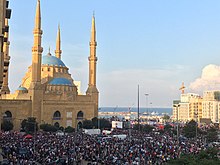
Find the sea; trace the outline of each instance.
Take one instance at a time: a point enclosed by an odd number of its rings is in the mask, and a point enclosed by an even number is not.
[[[145,108],[141,107],[140,109],[139,107],[139,112],[142,113],[156,113],[160,115],[165,115],[163,114],[172,115],[172,108]],[[100,107],[99,110],[99,112],[129,112],[129,109],[128,107]],[[135,107],[131,108],[130,107],[130,111],[133,112],[137,112],[138,110],[138,108],[133,108]]]

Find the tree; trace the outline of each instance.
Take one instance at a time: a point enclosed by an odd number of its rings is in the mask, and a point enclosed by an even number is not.
[[[163,116],[163,119],[166,123],[170,118],[170,116],[166,114]]]
[[[195,155],[191,154],[187,155],[184,155],[177,159],[167,162],[167,165],[178,165],[176,164],[183,165],[214,165],[220,164],[220,161],[217,156],[218,152],[218,149],[216,148],[209,148],[209,149],[202,151],[199,154]]]
[[[99,123],[100,121],[97,117],[93,117],[95,118],[92,118],[92,123],[94,128],[98,128],[99,127]]]
[[[173,128],[170,124],[166,124],[164,127],[164,131],[170,133],[171,132]]]
[[[3,122],[1,124],[1,129],[5,131],[9,131],[13,129],[14,125],[13,124],[10,120],[3,120]]]
[[[93,128],[93,124],[91,120],[84,120],[83,122],[83,126],[81,126],[85,129],[92,129]]]
[[[211,128],[207,130],[207,136],[206,134],[207,142],[214,142],[218,140],[218,134],[216,128],[212,127]]]
[[[100,120],[99,118],[100,125],[100,129],[111,129],[112,126],[109,120],[102,118]]]
[[[134,124],[133,127],[134,130],[139,130],[139,128],[141,132],[143,129],[143,125],[139,124]]]
[[[199,132],[200,132],[199,127],[198,129],[197,123],[193,120],[192,120],[184,126],[183,131],[184,136],[188,138],[194,138],[196,135],[196,131]]]
[[[142,129],[144,132],[148,133],[153,132],[151,131],[155,128],[153,126],[146,124],[145,124]]]
[[[40,129],[41,129],[46,132],[55,132],[59,129],[57,127],[50,124],[42,124],[40,125]]]
[[[69,126],[65,128],[65,132],[70,133],[74,132],[75,130],[73,127]]]
[[[23,130],[24,128],[25,132],[29,133],[33,133],[38,130],[38,123],[36,122],[36,118],[32,117],[28,117],[28,118],[23,120],[21,123],[21,126]]]

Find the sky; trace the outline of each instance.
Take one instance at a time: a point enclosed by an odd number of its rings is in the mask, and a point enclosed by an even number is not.
[[[220,0],[186,0],[182,1],[176,0],[119,0],[113,0],[109,1],[97,0],[88,1],[84,0],[79,1],[71,0],[66,1],[56,0],[41,0],[41,5],[42,27],[43,32],[42,45],[44,49],[43,55],[47,54],[50,46],[51,52],[54,56],[55,45],[58,23],[61,28],[62,60],[69,69],[73,79],[77,81],[81,81],[81,91],[86,92],[88,81],[88,67],[89,45],[92,15],[95,11],[97,40],[97,55],[98,59],[97,68],[97,84],[100,94],[100,107],[124,107],[137,106],[138,86],[139,85],[140,107],[172,107],[172,101],[180,98],[180,87],[183,81],[186,87],[186,92],[196,92],[201,94],[205,90],[214,89],[219,90],[220,80]],[[14,1],[10,0],[9,6],[12,10],[12,15],[9,22],[10,26],[10,55],[11,57],[9,74],[9,86],[12,92],[21,84],[22,79],[31,63],[31,50],[33,42],[33,34],[35,11],[37,0],[18,0]]]

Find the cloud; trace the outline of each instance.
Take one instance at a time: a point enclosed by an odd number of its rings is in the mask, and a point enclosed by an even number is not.
[[[203,91],[208,90],[220,90],[220,66],[215,65],[211,64],[209,64],[203,68],[201,77],[196,79],[195,81],[191,83],[189,88],[194,92],[202,93]]]

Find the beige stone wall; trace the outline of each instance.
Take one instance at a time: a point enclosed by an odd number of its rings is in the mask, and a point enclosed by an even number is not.
[[[2,114],[3,115],[6,111],[10,111],[12,114],[12,121],[14,125],[14,129],[17,130],[20,128],[20,122],[24,119],[31,116],[31,104],[32,106],[31,100],[0,100],[0,106],[1,122],[3,118]]]
[[[94,105],[93,103],[85,102],[75,102],[61,101],[57,101],[53,100],[55,101],[43,101],[40,106],[41,108],[39,113],[38,114],[38,120],[37,120],[39,124],[47,123],[50,124],[55,124],[57,121],[61,126],[65,127],[64,128],[68,126],[67,123],[71,123],[72,127],[76,128],[77,124],[79,121],[83,121],[85,119],[92,119],[95,115],[96,110]],[[3,114],[7,111],[10,111],[12,114],[12,121],[14,125],[14,129],[17,130],[20,128],[20,124],[22,120],[32,116],[32,101],[30,100],[0,100],[0,113]],[[61,119],[53,118],[53,116],[56,111],[59,111],[61,114]],[[77,119],[77,115],[81,110],[84,114],[82,119]]]
[[[61,126],[66,127],[67,127],[67,121],[71,121],[72,123],[72,127],[76,127],[77,123],[77,116],[78,112],[82,111],[84,115],[83,118],[84,119],[92,119],[94,116],[94,105],[90,103],[87,104],[79,102],[73,102],[59,101],[61,102],[53,101],[44,101],[43,104],[42,110],[42,114],[41,123],[44,123],[55,124],[57,121]],[[59,111],[61,114],[61,119],[53,118],[53,116],[56,111]]]

